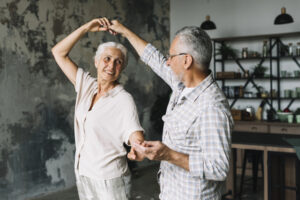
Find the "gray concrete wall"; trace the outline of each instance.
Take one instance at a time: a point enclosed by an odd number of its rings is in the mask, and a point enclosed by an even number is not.
[[[169,0],[156,1],[152,0],[50,0],[0,0],[0,7],[0,162],[0,199],[24,199],[34,196],[55,191],[72,186],[75,182],[73,171],[74,153],[73,119],[75,98],[75,92],[72,85],[57,66],[51,54],[51,47],[82,24],[98,16],[117,17],[125,24],[160,49],[166,52],[169,45]],[[137,105],[141,122],[146,131],[146,138],[151,139],[160,138],[161,121],[159,119],[164,104],[168,99],[168,87],[155,75],[139,61],[137,55],[127,41],[120,37],[116,37],[103,33],[89,33],[86,37],[82,38],[70,54],[71,58],[81,67],[95,75],[95,70],[92,58],[99,43],[112,40],[121,42],[127,46],[130,52],[128,68],[122,74],[121,81],[133,96]]]

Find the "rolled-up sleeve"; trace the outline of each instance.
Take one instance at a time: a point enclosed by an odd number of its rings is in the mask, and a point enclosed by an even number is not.
[[[213,108],[207,108],[201,115],[197,121],[198,125],[197,125],[200,130],[200,140],[198,149],[199,150],[189,154],[189,166],[191,176],[199,177],[203,179],[210,180],[222,181],[226,179],[229,170],[229,166],[231,147],[231,123],[226,113],[220,110]]]
[[[145,48],[142,56],[141,59],[146,65],[150,66],[155,73],[159,76],[172,88],[176,87],[177,86],[179,82],[171,69],[167,66],[166,61],[167,61],[165,57],[152,45],[151,44],[147,44],[147,45]]]

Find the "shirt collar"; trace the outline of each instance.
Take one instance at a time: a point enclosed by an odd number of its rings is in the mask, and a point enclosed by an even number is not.
[[[124,89],[122,85],[120,84],[119,84],[112,89],[107,92],[104,96],[106,97],[111,96],[109,97],[114,97],[116,95],[121,91]],[[96,91],[97,93],[97,88]]]
[[[112,89],[107,92],[107,95],[113,97],[119,93],[119,92],[123,90],[123,86],[119,84]]]
[[[201,80],[200,84],[193,89],[192,92],[188,93],[186,96],[187,99],[189,99],[194,102],[206,88],[208,88],[214,81],[212,76],[212,72],[210,71],[208,76],[202,81]],[[178,85],[178,89],[182,91],[185,87],[183,83],[181,81]]]

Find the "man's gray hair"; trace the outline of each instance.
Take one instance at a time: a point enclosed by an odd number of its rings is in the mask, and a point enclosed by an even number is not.
[[[179,39],[181,51],[183,51],[179,53],[186,53],[191,55],[195,61],[196,62],[200,65],[201,69],[202,70],[207,71],[209,68],[210,63],[212,56],[212,43],[210,38],[208,34],[199,27],[195,26],[186,26],[176,32],[176,37],[180,38]]]
[[[95,60],[99,60],[101,55],[105,50],[107,48],[111,47],[119,49],[122,53],[124,57],[123,69],[126,67],[128,61],[127,54],[127,48],[121,44],[120,43],[112,42],[107,42],[100,44],[98,47],[94,57]]]

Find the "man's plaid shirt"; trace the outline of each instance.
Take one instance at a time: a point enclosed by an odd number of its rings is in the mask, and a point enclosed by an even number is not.
[[[163,143],[173,150],[189,155],[189,171],[165,161],[161,161],[160,172],[160,186],[161,190],[160,199],[165,200],[208,200],[220,199],[224,188],[225,182],[229,168],[229,163],[231,147],[231,131],[233,127],[233,121],[228,103],[223,93],[214,81],[211,74],[207,77],[196,87],[191,92],[179,99],[180,94],[185,87],[174,75],[171,69],[166,64],[166,58],[154,47],[149,43],[145,49],[141,59],[148,65],[171,87],[173,92],[165,115],[163,117],[164,124],[163,135]]]

